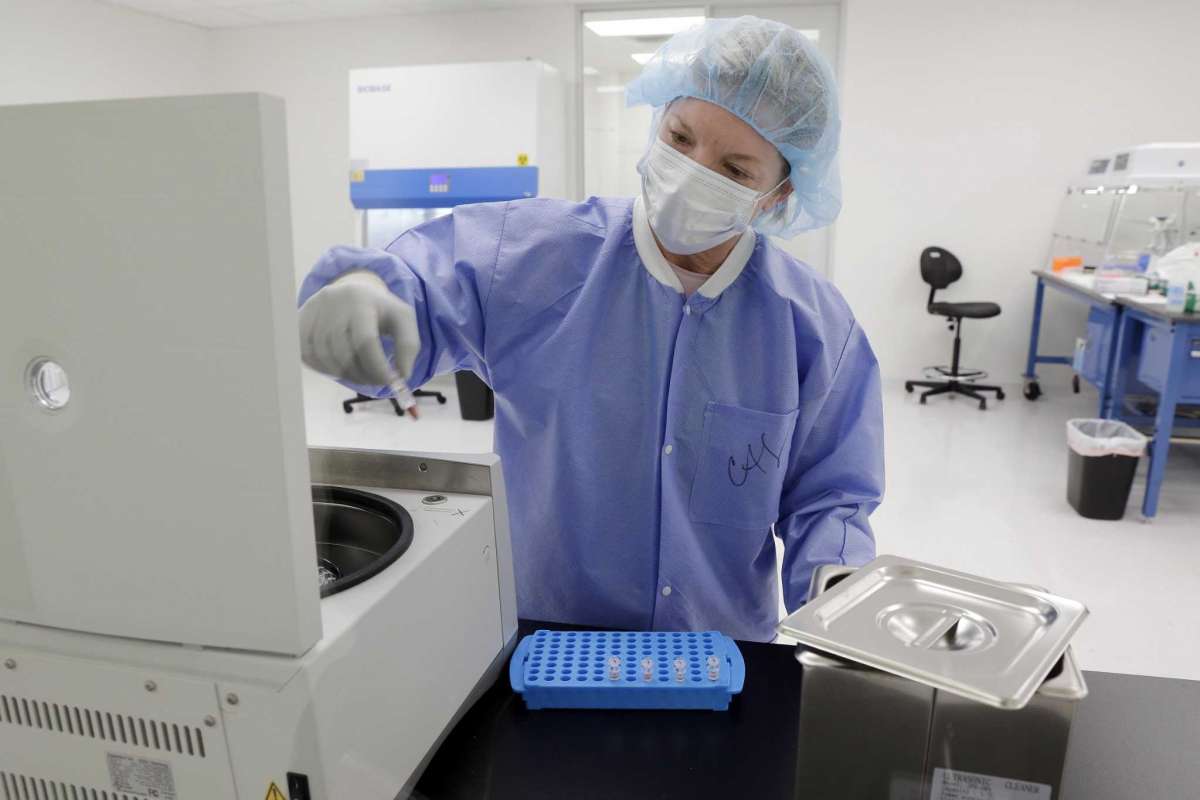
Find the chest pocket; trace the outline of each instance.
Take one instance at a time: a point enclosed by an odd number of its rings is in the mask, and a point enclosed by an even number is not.
[[[777,414],[710,402],[706,408],[704,442],[690,498],[690,517],[696,522],[747,528],[764,528],[775,522],[778,516],[781,494],[797,413]]]

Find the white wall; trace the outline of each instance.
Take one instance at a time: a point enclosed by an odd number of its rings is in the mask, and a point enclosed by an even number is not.
[[[0,105],[141,96],[210,92],[208,35],[204,30],[135,13],[87,0],[0,0]]]
[[[296,268],[300,279],[324,250],[334,244],[355,242],[354,214],[348,199],[348,74],[354,68],[477,61],[502,61],[533,57],[554,66],[569,78],[575,71],[575,11],[566,7],[441,14],[412,15],[214,31],[211,36],[219,83],[227,90],[262,91],[282,97],[287,102],[290,171]],[[489,119],[478,119],[477,136],[488,136]],[[566,111],[568,121],[574,120],[572,87],[567,87],[571,102]]]
[[[1011,380],[1023,369],[1032,299],[1031,269],[1043,260],[1060,194],[1066,182],[1094,152],[1146,141],[1200,139],[1200,103],[1194,101],[1198,63],[1193,32],[1200,29],[1200,4],[1190,0],[1158,0],[1148,7],[1133,0],[908,0],[846,0],[842,61],[845,209],[835,232],[834,275],[870,335],[888,377],[913,376],[922,365],[948,359],[949,333],[923,310],[927,290],[917,274],[917,255],[929,243],[945,245],[963,258],[967,275],[945,295],[952,299],[992,299],[1005,307],[1001,318],[966,324],[964,360]],[[371,66],[539,58],[572,77],[576,66],[576,12],[567,6],[402,16],[210,31],[128,12],[88,0],[0,0],[0,103],[233,90],[267,91],[287,100],[296,266],[301,276],[327,246],[354,240],[354,216],[347,198],[348,119],[347,76],[350,68]],[[1050,295],[1045,342],[1068,353],[1083,311]],[[574,89],[569,83],[567,121],[574,127]],[[1044,377],[1067,376],[1060,368],[1045,368]],[[487,136],[488,120],[479,120],[479,136]]]
[[[919,278],[917,260],[924,245],[942,244],[963,259],[965,276],[946,293],[946,299],[989,300],[1002,304],[1002,317],[964,325],[964,361],[990,370],[995,378],[1016,379],[1025,364],[1034,283],[1029,273],[1047,253],[1052,222],[1065,185],[1093,153],[1148,141],[1200,139],[1200,105],[1196,93],[1200,65],[1195,32],[1200,29],[1200,4],[1192,0],[1055,0],[848,0],[845,32],[842,166],[846,202],[836,231],[835,280],[848,297],[880,357],[885,375],[915,377],[920,365],[948,362],[951,339],[944,325],[923,310],[928,288]],[[1067,354],[1083,315],[1079,306],[1057,301],[1049,309],[1066,311],[1050,320],[1050,343]],[[1042,378],[1066,380],[1064,367],[1046,367]]]

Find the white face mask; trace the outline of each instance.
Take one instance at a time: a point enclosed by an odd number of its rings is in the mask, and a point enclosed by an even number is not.
[[[760,200],[775,191],[783,182],[764,194],[743,186],[699,164],[656,137],[639,166],[642,177],[642,192],[650,227],[664,248],[672,253],[683,255],[694,254],[713,248],[745,230],[750,225]]]

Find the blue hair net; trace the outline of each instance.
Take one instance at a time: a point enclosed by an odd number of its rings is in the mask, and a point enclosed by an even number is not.
[[[836,87],[830,67],[806,36],[781,23],[749,16],[732,19],[713,19],[676,35],[663,44],[626,89],[627,105],[647,103],[658,108],[654,121],[660,121],[663,107],[678,97],[691,97],[717,104],[739,117],[777,148],[790,167],[789,177],[793,190],[787,201],[755,219],[753,226],[763,233],[787,237],[832,223],[841,209],[841,192],[836,160],[840,127]],[[657,136],[657,123],[650,135]]]

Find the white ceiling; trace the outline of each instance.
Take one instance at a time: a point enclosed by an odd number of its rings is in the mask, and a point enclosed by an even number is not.
[[[585,65],[602,71],[604,75],[600,77],[601,82],[608,83],[615,79],[622,79],[620,74],[635,74],[640,71],[640,67],[631,57],[633,53],[654,52],[668,37],[643,38],[621,37],[600,37],[585,28],[583,32],[583,60]]]
[[[233,28],[278,23],[299,22],[358,17],[494,9],[517,7],[567,5],[572,0],[100,0],[108,4],[206,28]],[[624,0],[592,0],[593,5]]]

